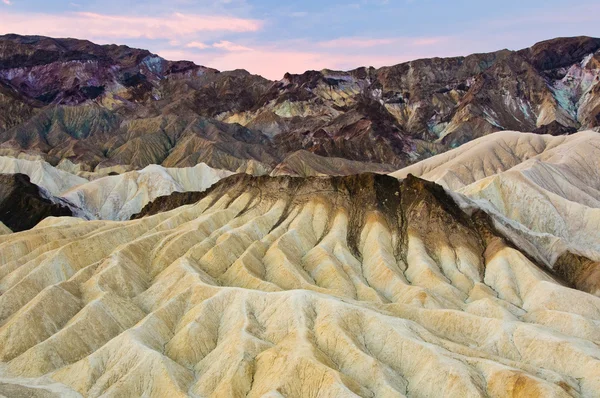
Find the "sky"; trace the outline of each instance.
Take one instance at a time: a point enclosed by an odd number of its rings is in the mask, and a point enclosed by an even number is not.
[[[169,60],[187,60],[221,70],[244,69],[274,80],[281,79],[286,72],[295,73],[322,69],[347,70],[362,66],[382,67],[420,58],[457,56],[506,48],[514,50],[528,47],[539,41],[557,37],[585,35],[600,37],[600,26],[597,21],[600,10],[600,1],[528,0],[477,1],[473,0],[288,0],[221,0],[217,1],[167,0],[0,0],[0,34],[12,33],[86,39],[101,44],[122,44],[147,49]]]

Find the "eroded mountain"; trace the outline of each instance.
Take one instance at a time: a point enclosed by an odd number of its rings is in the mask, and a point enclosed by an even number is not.
[[[306,151],[321,157],[332,157],[370,164],[381,164],[384,170],[397,169],[497,130],[535,131],[542,133],[563,134],[600,125],[600,39],[581,37],[552,39],[519,51],[505,50],[463,57],[422,59],[382,68],[360,68],[350,71],[309,71],[300,75],[286,74],[280,81],[270,81],[242,70],[222,72],[183,61],[171,62],[145,51],[122,46],[99,46],[87,41],[8,35],[0,38],[0,108],[7,111],[0,116],[0,153],[11,155],[24,152],[42,156],[54,165],[66,160],[87,171],[114,168],[119,171],[142,168],[153,163],[168,167],[193,166],[201,161],[212,167],[261,174],[269,173],[286,159],[306,158]],[[357,167],[355,163],[328,172],[342,174]],[[305,175],[320,174],[319,170],[305,169]]]
[[[366,174],[344,177],[305,178],[237,175],[220,180],[195,204],[126,222],[84,221],[73,218],[46,219],[32,230],[0,237],[0,394],[25,395],[33,388],[41,394],[97,396],[270,396],[383,397],[424,396],[470,397],[503,396],[551,397],[592,396],[600,389],[599,297],[571,288],[548,269],[530,259],[495,230],[484,212],[464,213],[441,186],[410,176],[401,181],[389,176]]]
[[[403,178],[410,174],[439,183],[455,195],[463,208],[484,209],[493,219],[496,227],[512,239],[516,245],[581,289],[600,295],[600,176],[600,135],[593,131],[584,131],[568,136],[553,137],[520,132],[504,131],[482,137],[446,153],[438,155],[393,173],[396,178]]]
[[[231,175],[231,171],[213,169],[202,163],[188,168],[167,168],[153,164],[140,170],[131,171],[120,174],[106,175],[91,173],[82,173],[86,178],[56,168],[41,160],[34,161],[0,156],[0,174],[5,180],[5,195],[9,190],[15,198],[25,198],[37,189],[41,200],[45,198],[54,203],[61,204],[74,210],[73,215],[86,219],[119,220],[129,219],[131,215],[139,212],[149,202],[159,197],[176,192],[203,191],[222,178]],[[4,215],[12,214],[16,222],[29,210],[24,203],[17,211],[11,203],[5,202]],[[33,217],[38,212],[37,207],[32,205],[32,222],[24,224],[18,231],[31,228],[44,217]],[[21,176],[31,183],[13,186],[9,183],[11,176]],[[71,212],[62,214],[55,212],[50,215],[71,215]]]

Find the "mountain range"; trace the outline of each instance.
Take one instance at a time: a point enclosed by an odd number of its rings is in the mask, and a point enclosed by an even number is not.
[[[0,155],[31,156],[83,172],[124,172],[157,163],[166,167],[192,167],[201,162],[214,168],[258,174],[281,172],[297,175],[350,174],[360,171],[389,172],[498,130],[532,131],[557,135],[600,126],[600,39],[580,37],[549,40],[518,51],[503,50],[463,57],[423,59],[377,69],[365,66],[351,71],[309,71],[299,75],[286,74],[280,81],[271,81],[242,70],[222,72],[185,61],[169,62],[147,51],[116,45],[101,46],[82,40],[10,35],[0,36]],[[322,157],[341,159],[328,166]]]

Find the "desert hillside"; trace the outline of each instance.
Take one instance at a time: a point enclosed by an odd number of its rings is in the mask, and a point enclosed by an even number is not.
[[[396,178],[405,178],[409,173],[435,182],[460,195],[455,196],[465,209],[472,208],[484,209],[495,220],[495,226],[511,237],[514,242],[533,256],[573,281],[576,285],[596,294],[600,294],[600,281],[598,271],[592,271],[596,266],[582,267],[580,276],[560,268],[571,253],[600,262],[599,230],[600,216],[600,135],[593,131],[580,132],[574,135],[556,137],[507,131],[493,134],[471,142],[453,150],[393,173]]]
[[[600,298],[571,288],[544,266],[530,259],[493,228],[491,220],[483,211],[467,215],[440,186],[411,176],[400,182],[392,177],[365,174],[348,177],[309,178],[232,176],[220,181],[197,203],[128,222],[88,221],[72,218],[48,218],[29,231],[0,236],[0,359],[3,363],[0,393],[88,396],[288,396],[303,397],[456,396],[529,396],[550,397],[593,396],[600,388],[600,325]]]

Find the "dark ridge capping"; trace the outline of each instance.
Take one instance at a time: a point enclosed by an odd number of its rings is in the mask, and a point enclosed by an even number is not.
[[[395,230],[404,226],[407,213],[411,206],[424,201],[448,214],[448,218],[470,230],[474,229],[473,223],[441,186],[410,175],[402,181],[390,176],[372,173],[364,173],[355,175],[343,176],[319,177],[261,176],[256,177],[245,174],[236,174],[223,179],[204,192],[175,193],[158,198],[148,204],[138,214],[132,215],[131,220],[167,211],[184,205],[196,203],[209,195],[213,195],[213,202],[226,195],[236,198],[246,192],[257,196],[289,199],[286,208],[279,223],[283,222],[294,204],[305,202],[317,195],[324,194],[331,199],[334,206],[347,206],[349,213],[348,240],[349,247],[355,254],[359,253],[358,246],[361,232],[364,226],[366,212],[377,211],[384,217],[390,229]]]
[[[592,294],[597,295],[600,288],[600,263],[592,260],[584,256],[575,254],[571,252],[567,251],[558,258],[554,265],[553,270],[557,276],[568,283],[571,287]]]
[[[443,210],[465,226],[469,227],[473,226],[469,218],[439,184],[420,179],[410,174],[402,181],[384,174],[366,173],[344,176],[315,177],[271,176],[256,176],[240,173],[222,179],[204,192],[175,192],[169,195],[160,197],[149,203],[139,212],[130,218],[136,219],[166,211],[185,205],[195,203],[213,193],[217,198],[226,194],[236,197],[246,191],[260,191],[263,196],[272,196],[276,197],[289,196],[292,202],[296,203],[304,201],[318,193],[329,192],[343,195],[353,202],[361,209],[360,213],[376,209],[395,223],[399,222],[402,208],[424,200],[437,203]]]
[[[346,176],[314,177],[276,176],[254,176],[243,173],[238,173],[220,180],[207,190],[201,193],[203,197],[211,193],[224,194],[240,194],[244,191],[256,189],[262,189],[266,195],[277,196],[281,194],[288,194],[295,189],[300,189],[296,194],[304,201],[306,196],[314,193],[331,191],[348,194],[353,197],[366,192],[365,188],[375,188],[380,196],[384,196],[380,210],[391,209],[388,199],[397,198],[397,195],[389,194],[385,191],[393,188],[398,192],[399,180],[390,176],[373,173],[365,173]],[[156,198],[163,202],[170,196],[183,197],[191,192],[182,193],[174,192],[173,194]]]
[[[335,192],[345,197],[348,203],[349,213],[347,240],[348,247],[355,256],[360,257],[359,245],[361,233],[365,225],[367,212],[376,211],[382,215],[391,230],[397,230],[402,223],[401,192],[400,181],[391,176],[373,173],[364,173],[355,175],[329,177],[333,188]],[[323,177],[310,177],[315,180]]]
[[[139,213],[134,214],[129,218],[132,220],[140,219],[146,216],[149,216],[169,211],[182,206],[196,203],[206,196],[205,192],[194,192],[174,192],[169,195],[166,195],[158,197],[153,201],[148,203],[141,209]]]
[[[454,200],[445,190],[442,186],[434,182],[429,181],[416,177],[409,173],[406,178],[402,180],[402,185],[403,205],[406,209],[418,202],[425,201],[439,204],[443,210],[454,218],[465,227],[472,228],[474,225],[468,216],[458,205]],[[435,198],[435,201],[430,200]]]
[[[245,174],[237,174],[224,178],[204,192],[175,192],[170,195],[160,197],[149,203],[137,214],[131,216],[132,220],[172,210],[178,207],[195,203],[211,195],[213,204],[227,194],[234,200],[245,192],[258,197],[287,200],[286,206],[274,229],[286,219],[295,205],[301,204],[319,195],[329,198],[332,209],[345,206],[349,216],[347,238],[348,247],[355,256],[360,257],[359,242],[368,212],[377,211],[384,219],[390,229],[398,231],[400,242],[394,249],[395,255],[405,260],[409,227],[415,229],[425,236],[436,231],[439,226],[447,226],[450,232],[466,237],[479,252],[484,266],[486,255],[494,256],[493,249],[505,245],[519,251],[534,264],[563,285],[589,291],[600,285],[600,264],[583,257],[567,253],[557,261],[555,271],[543,266],[533,257],[520,249],[506,236],[496,229],[490,215],[479,209],[470,216],[464,212],[442,186],[409,174],[405,179],[399,180],[391,176],[371,173],[364,173],[346,176],[315,177],[269,176],[253,176]],[[594,282],[588,282],[592,275]]]

